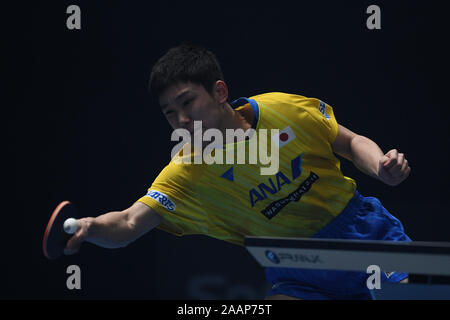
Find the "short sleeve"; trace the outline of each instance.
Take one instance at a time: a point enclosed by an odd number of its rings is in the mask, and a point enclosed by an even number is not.
[[[325,137],[330,144],[336,139],[338,132],[338,124],[334,114],[333,108],[326,103],[318,99],[314,98],[308,98],[306,103],[305,108],[316,123],[317,126],[320,131]]]
[[[206,224],[205,217],[201,205],[195,197],[195,183],[196,179],[195,175],[199,173],[196,166],[189,166],[171,163],[164,168],[151,185],[146,194],[137,200],[145,204],[153,209],[163,217],[163,221],[158,227],[158,229],[180,236],[187,234],[198,234],[203,233]]]

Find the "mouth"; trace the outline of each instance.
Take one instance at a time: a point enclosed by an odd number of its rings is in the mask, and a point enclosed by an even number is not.
[[[200,126],[196,125],[192,125],[190,124],[182,128],[188,131],[191,137],[198,136],[202,136],[203,132],[205,132],[207,128],[206,128],[202,125]]]

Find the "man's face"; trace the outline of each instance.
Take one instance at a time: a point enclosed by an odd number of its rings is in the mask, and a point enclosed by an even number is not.
[[[202,128],[203,132],[210,128],[216,128],[220,129],[220,122],[223,108],[219,98],[213,93],[212,97],[203,86],[188,82],[189,83],[180,83],[169,87],[158,97],[163,113],[174,130],[180,128],[187,129],[193,136],[194,126],[194,121],[202,121]]]

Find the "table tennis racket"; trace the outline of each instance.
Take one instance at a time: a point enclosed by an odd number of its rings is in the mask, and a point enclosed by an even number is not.
[[[62,255],[67,242],[73,234],[69,234],[64,228],[66,220],[70,218],[77,218],[77,211],[74,205],[69,201],[63,201],[56,207],[51,216],[46,228],[43,239],[43,252],[45,256],[49,259],[57,259]]]

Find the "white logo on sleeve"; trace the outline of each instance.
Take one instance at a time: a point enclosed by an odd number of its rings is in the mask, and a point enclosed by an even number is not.
[[[170,211],[171,211],[175,210],[176,206],[174,202],[166,195],[161,192],[154,190],[149,190],[146,196],[151,198],[157,201],[165,208]]]
[[[272,141],[280,148],[284,146],[294,139],[296,138],[296,137],[292,129],[288,126],[282,130],[277,134],[272,135]]]
[[[330,118],[329,115],[326,114],[326,104],[322,101],[320,101],[319,106],[319,111],[324,115],[327,120],[331,119]]]

